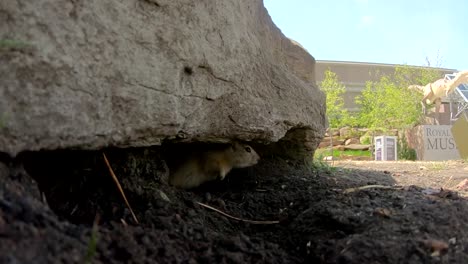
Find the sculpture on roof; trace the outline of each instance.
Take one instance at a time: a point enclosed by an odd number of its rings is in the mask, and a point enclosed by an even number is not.
[[[408,89],[416,89],[422,92],[424,96],[421,102],[423,109],[424,113],[426,113],[426,109],[428,105],[435,104],[436,119],[438,119],[439,111],[440,113],[441,99],[442,97],[447,96],[454,91],[456,87],[463,83],[468,83],[468,70],[460,71],[461,72],[456,73],[453,79],[440,79],[428,84],[424,86],[418,85],[410,85]]]

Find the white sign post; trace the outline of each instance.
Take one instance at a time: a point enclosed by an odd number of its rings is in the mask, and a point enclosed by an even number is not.
[[[378,136],[374,138],[375,152],[375,160],[378,161],[390,161],[388,160],[396,161],[397,159],[397,137],[395,136]]]

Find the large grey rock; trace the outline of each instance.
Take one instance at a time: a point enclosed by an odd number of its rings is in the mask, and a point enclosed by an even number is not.
[[[315,149],[324,133],[325,97],[317,88],[313,76],[314,58],[299,46],[285,37],[272,22],[261,0],[203,0],[191,1],[153,0],[77,1],[55,0],[2,0],[0,6],[0,151],[14,155],[23,150],[67,148],[84,148],[97,149],[107,146],[147,146],[161,144],[162,140],[178,139],[222,142],[232,138],[262,142],[275,142],[283,138],[288,131],[302,131],[295,142],[303,140],[306,150]],[[295,65],[300,57],[303,68]]]
[[[353,144],[348,145],[344,146],[344,149],[347,150],[369,150],[370,146],[370,145]]]

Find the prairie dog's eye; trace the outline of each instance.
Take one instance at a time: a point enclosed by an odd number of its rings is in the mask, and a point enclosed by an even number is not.
[[[251,152],[251,148],[249,147],[245,147],[245,150],[250,153]]]

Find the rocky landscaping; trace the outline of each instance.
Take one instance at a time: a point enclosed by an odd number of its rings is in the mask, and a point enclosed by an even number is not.
[[[398,130],[382,131],[379,130],[375,131],[370,131],[369,129],[359,128],[344,127],[337,129],[328,129],[326,132],[324,137],[320,143],[316,155],[316,159],[327,160],[347,159],[364,160],[372,160],[373,137],[384,135],[391,136],[398,136]],[[334,154],[338,151],[338,155]]]

